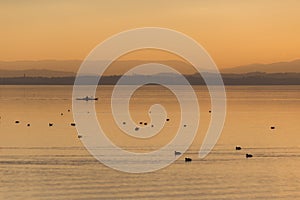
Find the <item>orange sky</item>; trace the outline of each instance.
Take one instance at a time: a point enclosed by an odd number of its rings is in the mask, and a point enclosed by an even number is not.
[[[89,1],[79,0],[75,1],[57,0],[42,1],[36,0],[19,1],[15,0],[0,2],[0,21],[1,27],[0,36],[0,60],[30,60],[53,59],[83,59],[99,43],[108,37],[121,31],[139,27],[154,26],[169,28],[182,32],[192,37],[200,43],[210,54],[220,68],[255,63],[268,63],[280,61],[286,61],[300,58],[300,0],[253,0],[249,1],[235,0],[171,0],[153,0],[149,1],[133,0],[126,0]],[[142,58],[147,59],[147,55]]]

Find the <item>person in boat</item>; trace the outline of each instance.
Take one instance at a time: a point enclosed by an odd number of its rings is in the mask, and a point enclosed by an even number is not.
[[[85,96],[87,97],[81,98],[77,98],[77,100],[83,100],[87,101],[92,100],[98,100],[97,96],[96,98]]]

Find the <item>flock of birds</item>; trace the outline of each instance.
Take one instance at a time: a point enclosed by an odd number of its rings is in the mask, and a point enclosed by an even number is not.
[[[247,158],[251,158],[254,156],[252,154],[248,153],[246,153],[245,156]],[[189,157],[185,157],[185,162],[190,162],[193,160]],[[237,146],[236,145],[235,150],[238,151],[242,150],[242,147],[241,146]],[[181,152],[177,151],[174,152],[175,156],[178,156],[182,154]],[[270,129],[273,130],[275,129],[275,126],[271,126]]]
[[[192,162],[192,158],[188,157],[185,157],[185,162]],[[183,154],[182,153],[178,151],[174,151],[175,156],[179,156]],[[252,158],[253,156],[252,154],[248,153],[246,153],[245,156],[247,158]],[[242,147],[238,146],[237,147],[236,145],[235,150],[238,151],[242,150]],[[139,122],[140,125],[147,125],[147,122]],[[48,124],[49,127],[51,127],[55,124],[50,122]],[[72,126],[76,126],[76,123],[73,122],[69,124]],[[275,126],[271,126],[270,129],[273,130],[275,129]],[[18,120],[16,120],[15,123],[18,124],[21,122]],[[29,127],[32,125],[29,123],[28,122],[27,127]],[[137,131],[140,129],[137,127],[136,126],[135,131]],[[80,135],[77,136],[79,139],[83,137]],[[171,120],[168,118],[165,120],[168,122]],[[61,116],[65,115],[63,114],[65,113],[61,113]],[[66,110],[69,112],[70,112],[70,109]],[[211,113],[211,110],[209,110],[209,113]],[[125,122],[122,123],[125,124]],[[183,126],[186,127],[186,125]],[[1,116],[0,118],[1,120]],[[152,126],[153,128],[153,125]]]
[[[192,162],[192,158],[188,157],[185,157],[185,162]],[[251,158],[254,156],[252,154],[246,153],[245,156],[247,158]],[[176,157],[177,156],[178,156],[182,154],[181,152],[177,151],[174,152]],[[238,146],[237,147],[236,145],[235,150],[240,151],[238,150],[242,150],[242,147]]]
[[[48,124],[49,128],[50,127],[54,126],[54,123],[50,122]],[[15,123],[16,124],[20,124],[21,123],[20,120],[16,120]],[[29,123],[27,123],[26,126],[29,127],[32,125]],[[72,126],[73,126],[77,125],[74,123],[69,124]],[[63,113],[59,114],[62,116],[65,114]],[[70,112],[70,109],[66,110],[69,112]],[[1,120],[1,116],[0,118]]]

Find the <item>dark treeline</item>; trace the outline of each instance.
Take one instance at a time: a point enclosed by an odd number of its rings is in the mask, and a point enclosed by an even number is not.
[[[257,73],[237,74],[222,74],[223,82],[224,80],[225,85],[300,85],[300,73],[265,73],[255,72]],[[0,85],[73,85],[76,77],[51,77],[53,78],[45,77],[7,77],[5,78],[0,78]],[[101,77],[99,84],[108,85],[115,85],[121,76],[107,76]],[[196,75],[185,75],[186,79],[193,85],[205,85],[203,78],[198,74]],[[172,84],[177,84],[176,75],[159,75],[158,77],[167,81]],[[142,75],[134,75],[134,79],[137,85],[148,76]],[[124,80],[133,80],[133,76],[127,76]],[[206,75],[213,77],[215,74],[208,74]],[[84,78],[89,79],[89,76]]]

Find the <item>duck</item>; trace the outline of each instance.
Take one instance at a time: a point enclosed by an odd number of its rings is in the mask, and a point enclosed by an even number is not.
[[[191,158],[187,157],[185,158],[185,162],[191,162],[193,160]]]
[[[237,150],[241,150],[243,148],[239,146],[236,146],[235,149]]]
[[[254,156],[252,154],[248,154],[247,152],[246,157],[247,158],[252,158]]]

